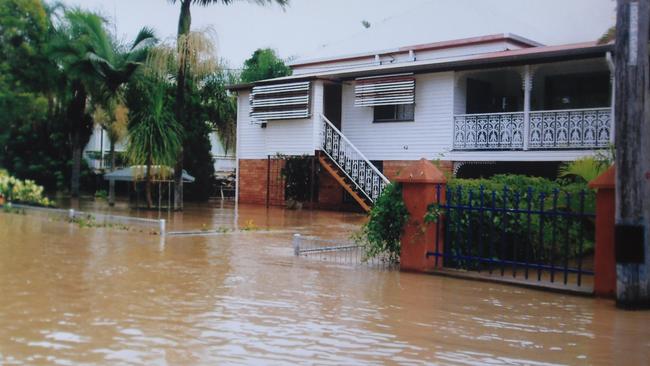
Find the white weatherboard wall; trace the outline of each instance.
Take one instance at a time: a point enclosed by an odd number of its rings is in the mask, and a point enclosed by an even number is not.
[[[451,149],[452,132],[453,100],[454,72],[437,73],[416,75],[415,108],[415,120],[411,122],[391,122],[373,123],[373,107],[354,107],[354,85],[346,82],[343,87],[342,120],[342,132],[369,160],[416,160],[424,157],[430,159],[444,158],[440,155],[446,153]]]
[[[318,135],[318,129],[322,107],[322,98],[323,90],[322,83],[315,80],[312,84],[311,118],[306,119],[268,120],[266,129],[261,127],[259,123],[253,123],[250,116],[249,91],[240,91],[238,97],[238,113],[237,128],[238,132],[237,151],[238,159],[260,159],[265,158],[269,155],[281,154],[288,155],[313,155]]]

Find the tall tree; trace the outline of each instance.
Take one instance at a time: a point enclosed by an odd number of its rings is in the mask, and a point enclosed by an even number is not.
[[[53,140],[63,128],[59,122],[56,104],[62,98],[54,98],[54,93],[60,73],[55,63],[48,58],[47,48],[51,35],[52,25],[47,7],[39,0],[0,0],[0,164],[22,179],[35,179],[51,188],[56,184],[58,173],[67,157],[64,152],[66,141],[57,140],[55,144]]]
[[[152,30],[146,27],[141,29],[133,42],[128,46],[121,45],[113,38],[108,38],[106,46],[95,50],[88,55],[90,61],[100,77],[100,98],[97,102],[101,105],[100,111],[104,111],[103,122],[103,127],[108,133],[110,145],[110,171],[115,170],[115,144],[122,136],[126,122],[128,110],[124,105],[123,97],[124,85],[130,81],[147,59],[150,49],[158,42]],[[115,180],[110,180],[109,185],[109,204],[113,205],[115,194]]]
[[[186,42],[185,38],[190,34],[191,26],[191,4],[206,6],[217,4],[229,5],[237,0],[169,0],[172,4],[179,2],[181,7],[178,24],[177,43],[180,46]],[[191,122],[186,120],[184,108],[185,106],[185,95],[187,87],[186,78],[189,69],[188,64],[184,61],[190,58],[188,54],[184,51],[179,49],[181,56],[179,60],[177,75],[177,84],[175,109],[177,121],[184,127]],[[174,206],[176,210],[181,210],[183,206],[183,193],[182,179],[183,157],[183,148],[181,148],[177,161],[175,171],[175,179]],[[247,0],[262,5],[276,3],[283,7],[289,3],[289,0]]]
[[[133,115],[128,128],[128,142],[127,155],[131,163],[135,165],[144,165],[145,187],[145,193],[148,207],[152,208],[153,204],[151,187],[154,174],[159,178],[165,178],[170,166],[174,164],[182,142],[182,132],[181,127],[175,120],[168,98],[168,92],[169,86],[157,80],[146,78],[136,85],[132,91],[139,94],[138,98],[141,109]]]
[[[252,82],[260,80],[286,76],[291,75],[291,69],[287,66],[285,64],[283,60],[279,58],[274,50],[269,48],[257,49],[250,58],[245,61],[243,70],[240,77],[243,82]]]
[[[70,127],[72,152],[71,195],[76,198],[79,194],[79,184],[81,168],[82,150],[92,133],[92,119],[87,110],[87,103],[90,95],[99,96],[100,76],[93,65],[92,55],[104,53],[106,49],[110,47],[110,40],[104,28],[104,19],[96,14],[78,9],[65,10],[62,21],[57,29],[51,43],[51,51],[63,70],[67,80],[66,84],[70,91],[71,96],[67,103],[66,118]]]
[[[161,82],[177,81],[176,76],[177,64],[184,63],[187,67],[185,78],[184,104],[182,109],[187,122],[183,130],[185,153],[181,155],[184,163],[175,165],[177,170],[187,166],[196,178],[192,198],[202,200],[207,198],[210,192],[211,182],[214,178],[214,167],[210,151],[209,137],[210,129],[205,122],[207,119],[204,115],[199,92],[201,85],[205,84],[205,78],[215,73],[217,66],[217,61],[215,57],[215,47],[208,30],[203,32],[191,32],[180,39],[180,43],[174,44],[164,44],[152,50],[148,63],[148,70],[154,74]]]

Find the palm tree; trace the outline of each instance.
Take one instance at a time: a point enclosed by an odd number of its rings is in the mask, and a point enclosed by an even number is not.
[[[51,44],[51,54],[59,63],[70,85],[72,97],[67,106],[67,118],[71,126],[72,134],[71,138],[73,154],[73,160],[71,184],[71,196],[76,197],[79,193],[79,182],[81,166],[81,152],[89,137],[92,130],[92,119],[86,111],[89,97],[106,108],[115,101],[119,93],[119,88],[131,78],[138,68],[146,59],[148,50],[157,41],[152,31],[146,27],[141,30],[131,46],[125,50],[118,46],[105,29],[106,20],[94,13],[75,8],[64,11],[61,24],[55,31]]]
[[[72,162],[71,195],[75,197],[79,196],[79,184],[81,165],[81,152],[92,131],[92,120],[86,110],[89,95],[98,95],[99,76],[90,62],[89,54],[103,47],[107,37],[104,27],[104,20],[98,15],[78,9],[64,11],[61,25],[56,29],[50,45],[52,55],[58,62],[66,78],[66,82],[70,89],[69,99],[66,103],[66,118],[71,128]]]
[[[207,6],[217,4],[229,5],[237,0],[167,0],[174,4],[179,2],[181,6],[178,25],[177,38],[177,43],[179,46],[186,42],[184,41],[190,33],[191,25],[191,5],[194,4],[202,6]],[[177,120],[182,126],[186,126],[191,122],[186,120],[184,108],[185,106],[185,95],[187,87],[186,78],[189,71],[189,65],[183,60],[188,59],[187,49],[185,50],[179,48],[180,60],[178,64],[176,79],[177,83],[176,88],[176,92],[175,111]],[[182,210],[183,204],[182,170],[183,166],[183,150],[181,146],[177,159],[175,169],[175,179],[174,208],[178,210]],[[262,5],[275,3],[283,7],[289,3],[289,0],[247,0]]]
[[[168,86],[156,80],[144,80],[140,89],[146,95],[142,98],[147,102],[142,111],[134,116],[130,122],[128,130],[128,142],[127,155],[132,165],[145,165],[145,193],[149,209],[153,206],[151,185],[153,177],[153,166],[161,166],[155,170],[161,179],[165,174],[167,167],[173,165],[182,143],[182,133],[181,126],[176,122],[172,111],[168,108],[167,97]]]
[[[124,106],[123,95],[123,86],[130,81],[146,60],[150,50],[158,41],[151,29],[145,27],[141,29],[135,39],[129,47],[124,47],[118,44],[114,39],[109,37],[102,45],[104,46],[88,54],[88,58],[101,78],[101,99],[99,103],[102,108],[111,118],[105,119],[103,127],[108,133],[110,148],[109,158],[111,162],[110,171],[115,170],[115,143],[122,137],[128,118],[128,109]],[[109,180],[109,204],[114,205],[115,185],[115,180]],[[114,122],[118,124],[113,126]]]
[[[217,69],[218,62],[215,56],[215,47],[209,30],[198,32],[190,32],[176,40],[176,44],[163,44],[151,50],[147,63],[149,72],[162,82],[172,80],[176,82],[176,119],[185,129],[190,130],[190,118],[185,118],[185,126],[180,122],[179,115],[184,116],[191,111],[186,111],[185,93],[191,92],[191,86],[199,84],[204,78],[214,73]],[[176,209],[182,209],[182,178],[177,172],[175,178],[175,199],[174,204]],[[174,169],[182,172],[183,166],[183,155],[181,146]],[[182,90],[182,109],[178,104],[178,86],[181,82],[187,84]],[[179,81],[177,72],[179,65],[184,65],[185,70],[182,77],[182,81]]]

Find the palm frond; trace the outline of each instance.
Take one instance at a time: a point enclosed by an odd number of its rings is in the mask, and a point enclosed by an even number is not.
[[[562,178],[567,178],[585,182],[589,182],[596,178],[608,168],[608,165],[598,160],[594,157],[584,157],[568,163],[562,164],[559,169],[558,176]]]

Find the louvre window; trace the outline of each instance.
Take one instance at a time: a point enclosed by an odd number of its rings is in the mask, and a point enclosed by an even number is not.
[[[250,97],[251,110],[250,115],[254,120],[261,121],[288,119],[295,119],[308,118],[310,115],[310,106],[311,84],[308,80],[307,82],[302,82],[257,86],[253,87]]]
[[[403,105],[412,105],[415,101],[415,77],[411,74],[396,74],[377,77],[371,77],[357,78],[355,81],[355,106],[359,107],[366,106]]]

